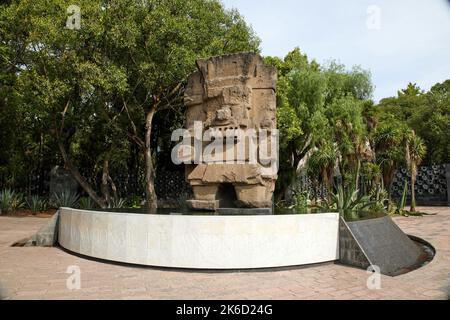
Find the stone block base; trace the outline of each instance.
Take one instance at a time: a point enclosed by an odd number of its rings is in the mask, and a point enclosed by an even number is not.
[[[216,211],[220,206],[220,202],[217,200],[206,201],[204,200],[189,200],[188,199],[187,204],[190,209],[197,210],[212,211]]]
[[[248,216],[257,215],[273,215],[273,212],[271,208],[252,208],[248,209],[242,208],[221,208],[216,211],[220,215],[230,215],[245,216],[250,215]]]

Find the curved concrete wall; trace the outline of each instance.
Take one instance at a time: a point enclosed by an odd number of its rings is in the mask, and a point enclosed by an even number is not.
[[[163,267],[203,269],[246,269],[293,266],[338,260],[338,233],[339,217],[337,213],[314,214],[310,215],[246,216],[192,216],[170,215],[145,215],[121,213],[87,211],[62,208],[60,214],[59,242],[62,247],[77,253],[97,258],[127,263]]]

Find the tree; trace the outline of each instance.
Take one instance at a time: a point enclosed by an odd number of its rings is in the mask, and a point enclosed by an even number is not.
[[[280,170],[277,182],[277,198],[283,197],[286,189],[290,186],[295,179],[300,162],[314,146],[316,140],[320,135],[320,129],[326,126],[326,120],[323,115],[324,95],[326,84],[325,78],[319,69],[319,65],[314,61],[308,62],[307,56],[301,53],[297,47],[283,59],[267,57],[266,62],[278,68],[277,101],[277,119],[280,132]]]
[[[410,82],[409,84],[408,82],[407,88],[402,90],[398,91],[398,97],[407,96],[418,96],[424,93],[422,89],[415,83],[414,84]]]
[[[450,135],[448,128],[450,125],[450,79],[440,84],[436,84],[430,91],[426,92],[422,90],[415,84],[409,83],[406,89],[400,90],[397,97],[388,98],[381,100],[380,104],[376,107],[379,118],[391,116],[396,120],[404,122],[420,136],[424,140],[428,150],[427,154],[423,162],[426,165],[441,164],[450,162],[450,154],[448,146]]]
[[[18,59],[14,64],[14,72],[18,74],[19,82],[15,89],[21,94],[21,106],[32,117],[38,116],[52,131],[65,165],[83,188],[98,205],[103,207],[107,205],[108,192],[104,185],[107,180],[110,188],[114,189],[109,172],[110,157],[128,145],[119,146],[116,141],[124,138],[137,145],[145,160],[145,172],[147,205],[152,209],[157,209],[157,200],[154,188],[155,160],[153,151],[155,140],[152,135],[155,115],[162,111],[177,108],[182,109],[183,88],[188,75],[195,70],[195,60],[200,57],[240,51],[258,51],[259,41],[236,10],[226,11],[217,0],[158,0],[152,1],[118,0],[106,2],[85,0],[77,1],[81,11],[81,28],[77,30],[66,29],[67,9],[71,1],[55,0],[15,1],[1,9],[1,36],[2,44],[13,50],[13,55]],[[103,142],[95,149],[97,153],[92,158],[102,166],[103,197],[98,195],[94,187],[78,168],[76,158],[79,144],[87,135]]]
[[[358,67],[353,67],[349,72],[344,66],[333,61],[322,67],[314,61],[309,62],[307,56],[302,54],[297,47],[283,59],[268,56],[265,61],[277,67],[279,74],[277,89],[277,113],[278,127],[280,131],[280,171],[277,183],[277,196],[282,197],[297,175],[301,165],[310,152],[322,141],[330,141],[337,142],[337,146],[341,154],[345,153],[344,160],[346,168],[351,157],[348,148],[353,148],[353,155],[357,157],[364,151],[364,147],[362,108],[362,101],[366,101],[371,96],[373,88],[370,78],[370,73]],[[344,127],[336,128],[336,125],[344,122],[349,125],[344,135]],[[350,144],[358,144],[354,148]],[[344,146],[341,142],[348,143]]]
[[[332,200],[331,199],[332,189],[332,180],[336,163],[338,159],[338,151],[336,146],[334,142],[330,141],[322,141],[313,152],[308,160],[307,167],[308,165],[308,173],[310,177],[320,177],[323,184],[327,189],[328,193],[328,201]]]
[[[379,123],[371,135],[372,145],[374,149],[376,158],[375,161],[381,168],[384,186],[389,190],[391,184],[396,170],[405,163],[405,145],[410,129],[403,121],[397,120],[393,115],[386,115],[379,119]]]
[[[411,205],[410,212],[416,212],[415,186],[417,175],[417,168],[421,163],[426,154],[426,147],[423,140],[419,137],[418,137],[413,130],[407,140],[406,149],[407,163],[410,170],[411,176]]]
[[[336,143],[338,151],[338,162],[340,171],[344,185],[354,184],[356,191],[359,187],[359,179],[362,160],[371,160],[371,153],[366,146],[367,136],[367,132],[362,113],[363,109],[363,102],[349,95],[337,99],[326,109],[325,114],[329,122],[330,134],[329,140]]]
[[[425,100],[422,106],[416,110],[410,118],[408,122],[415,131],[424,141],[427,147],[427,153],[423,163],[429,165],[450,163],[450,149],[447,144],[450,140],[450,113],[450,79],[441,84],[437,84],[431,88],[431,90],[425,94]]]

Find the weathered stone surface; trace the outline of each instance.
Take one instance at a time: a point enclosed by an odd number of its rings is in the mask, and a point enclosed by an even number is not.
[[[366,268],[370,265],[379,267],[382,274],[394,276],[416,268],[421,263],[420,259],[423,254],[422,250],[394,223],[390,217],[383,217],[385,218],[372,219],[345,223],[341,220],[340,233],[340,247],[341,263],[358,267]]]
[[[367,257],[352,233],[346,222],[340,217],[339,230],[339,262],[345,265],[349,265],[367,270],[367,269],[371,264]]]
[[[209,200],[211,201],[205,200],[188,200],[187,203],[190,208],[196,210],[214,211],[217,210],[220,206],[220,202],[215,200]]]
[[[273,212],[271,208],[224,208],[220,208],[216,211],[221,215],[231,215],[244,216],[249,215],[247,216],[260,215],[273,215]]]
[[[203,130],[216,129],[222,132],[239,129],[253,129],[257,131],[261,129],[272,130],[276,129],[276,87],[277,73],[276,68],[264,64],[263,59],[256,53],[240,53],[216,57],[197,61],[198,71],[190,76],[185,94],[185,104],[187,108],[187,129],[193,131],[195,122],[201,121],[203,125]],[[194,188],[195,201],[189,201],[191,207],[200,207],[204,205],[204,201],[220,201],[219,185],[230,184],[235,188],[236,196],[235,206],[252,208],[271,207],[273,193],[277,174],[260,164],[249,163],[250,149],[246,149],[244,154],[235,153],[234,164],[222,164],[225,157],[226,150],[213,159],[197,165],[188,165],[186,169],[186,178]],[[235,163],[243,160],[248,162],[244,164]],[[205,205],[208,209],[215,204]],[[209,186],[202,189],[198,186]],[[236,145],[239,140],[236,136]]]
[[[34,246],[41,247],[50,247],[54,246],[57,242],[58,229],[59,223],[59,212],[55,213],[48,223],[39,229],[39,231],[28,240],[25,244],[26,247]]]

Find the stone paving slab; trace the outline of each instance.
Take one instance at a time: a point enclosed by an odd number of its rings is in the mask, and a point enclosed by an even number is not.
[[[309,299],[357,300],[400,299],[450,299],[450,208],[446,207],[427,208],[419,208],[419,211],[439,214],[435,216],[413,217],[400,217],[393,219],[406,233],[420,237],[431,243],[437,249],[437,255],[429,265],[407,274],[396,277],[381,276],[381,290],[371,290],[366,286],[369,275],[366,271],[331,263],[313,266],[272,271],[242,272],[191,272],[183,270],[171,270],[122,265],[86,259],[73,255],[59,248],[11,247],[13,243],[31,235],[49,220],[48,219],[27,217],[23,218],[0,217],[0,295],[7,299],[183,299],[257,299]],[[66,284],[70,274],[66,273],[69,266],[78,266],[81,272],[81,290],[69,290]]]

